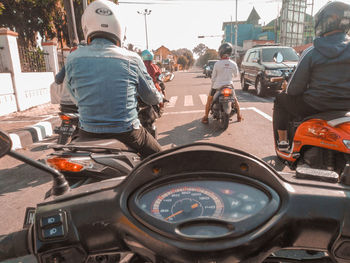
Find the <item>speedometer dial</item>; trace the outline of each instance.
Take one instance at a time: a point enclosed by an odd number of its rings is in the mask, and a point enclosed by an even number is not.
[[[199,187],[186,187],[182,187],[171,189],[159,195],[154,201],[151,206],[151,213],[156,217],[169,222],[177,222],[200,217],[210,217],[219,218],[223,215],[224,205],[220,197],[213,192],[207,189]]]

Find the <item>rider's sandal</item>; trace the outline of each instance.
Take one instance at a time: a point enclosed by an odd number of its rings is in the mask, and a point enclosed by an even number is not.
[[[278,144],[278,150],[283,152],[287,152],[289,147],[289,143],[286,141],[279,141]]]
[[[203,117],[201,121],[203,124],[208,124],[209,122],[208,118],[207,117]]]

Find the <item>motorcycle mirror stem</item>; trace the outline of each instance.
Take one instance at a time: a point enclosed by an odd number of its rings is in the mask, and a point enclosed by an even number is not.
[[[9,136],[4,132],[0,130],[0,158],[7,154],[16,159],[26,163],[43,171],[45,171],[52,175],[53,180],[53,184],[51,192],[52,195],[57,196],[61,195],[70,190],[69,185],[66,179],[61,173],[54,169],[45,165],[40,162],[33,160],[23,155],[11,150],[12,146],[12,142]]]
[[[33,160],[27,157],[12,150],[10,150],[7,154],[16,159],[24,162],[43,171],[48,172],[52,177],[53,181],[53,185],[51,190],[51,194],[55,196],[59,196],[69,191],[69,185],[67,181],[64,176],[58,171],[38,161]]]

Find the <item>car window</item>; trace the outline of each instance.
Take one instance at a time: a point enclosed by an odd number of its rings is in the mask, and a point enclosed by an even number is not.
[[[281,52],[284,58],[284,61],[298,61],[299,59],[298,55],[297,54],[293,48],[289,48],[287,47],[285,48],[266,48],[262,50],[262,61],[265,62],[274,62],[273,57],[276,52]]]
[[[248,62],[251,62],[252,64],[253,60],[253,59],[257,58],[257,51],[254,51],[250,53],[248,60]]]
[[[218,61],[212,61],[207,64],[212,68],[214,67],[214,64]]]

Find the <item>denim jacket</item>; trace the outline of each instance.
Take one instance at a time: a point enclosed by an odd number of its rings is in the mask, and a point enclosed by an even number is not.
[[[66,75],[67,87],[77,102],[80,116],[80,124],[82,129],[88,132],[97,133],[120,133],[138,129],[140,125],[137,109],[137,95],[147,104],[156,105],[162,101],[162,96],[156,89],[153,84],[152,79],[148,74],[141,58],[135,53],[119,47],[108,40],[99,38],[93,40],[90,45],[81,47],[68,56],[66,66]]]

